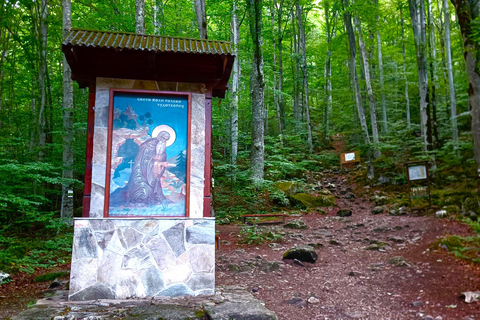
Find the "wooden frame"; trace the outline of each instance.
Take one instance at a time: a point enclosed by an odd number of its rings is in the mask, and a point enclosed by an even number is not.
[[[144,90],[110,89],[108,124],[108,128],[106,164],[104,217],[162,217],[189,217],[190,187],[191,148],[191,118],[192,98],[190,92],[155,91],[149,90]],[[180,97],[187,98],[186,135],[186,163],[185,192],[185,215],[151,215],[120,215],[110,216],[111,185],[112,152],[114,116],[114,99],[116,94],[123,94],[133,96],[138,96],[137,100],[142,99],[152,101],[152,98],[143,98],[145,97],[158,96],[159,101],[164,98],[169,98]],[[161,182],[162,173],[158,179]],[[136,117],[134,121],[138,123]],[[158,101],[155,98],[154,102]]]
[[[432,209],[432,204],[430,182],[430,178],[428,170],[428,161],[413,161],[405,163],[405,167],[407,176],[408,189],[409,201],[410,213],[413,213],[415,211],[420,211],[424,210],[428,213],[428,210]],[[428,197],[428,207],[412,207],[412,189],[415,187],[412,187],[412,181],[420,181],[422,180],[426,180],[427,184],[426,186],[420,186],[426,188],[426,193],[427,193],[424,197]],[[419,176],[411,176],[410,169],[413,167],[420,167],[424,168],[425,172],[421,172]]]

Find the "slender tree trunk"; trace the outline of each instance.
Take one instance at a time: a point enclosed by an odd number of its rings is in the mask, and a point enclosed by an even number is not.
[[[428,92],[427,59],[427,46],[426,37],[425,14],[425,8],[423,0],[408,0],[410,12],[412,28],[413,29],[415,44],[418,76],[418,80],[420,99],[420,129],[424,152],[427,152],[428,148]]]
[[[458,21],[462,35],[464,46],[464,55],[469,81],[469,91],[468,89],[470,103],[472,124],[471,124],[473,140],[474,157],[477,164],[479,176],[480,174],[480,73],[478,66],[480,51],[480,46],[473,39],[473,30],[472,21],[478,17],[479,13],[479,2],[475,0],[451,0],[456,10]]]
[[[296,130],[302,130],[302,108],[300,100],[299,75],[300,71],[299,70],[299,66],[300,62],[299,59],[299,55],[297,41],[297,34],[295,26],[295,16],[292,12],[292,21],[293,55],[294,59],[293,70],[293,77],[294,83],[293,88],[294,92],[293,97],[294,95],[294,104],[293,109],[295,126]]]
[[[272,36],[273,56],[273,63],[272,68],[274,80],[273,78],[273,90],[275,107],[278,124],[278,131],[281,136],[283,130],[280,109],[279,96],[278,92],[277,71],[277,64],[276,45],[277,37],[276,39],[275,18],[275,13],[277,6],[276,0],[273,0],[271,11]]]
[[[195,9],[197,21],[198,31],[199,29],[199,35],[201,39],[207,39],[207,21],[206,17],[205,0],[195,0]]]
[[[451,115],[450,113],[451,121],[452,138],[456,143],[458,140],[457,114],[456,105],[456,101],[455,90],[452,65],[451,46],[450,24],[450,20],[449,7],[448,0],[443,0],[444,15],[445,31],[445,47],[446,55],[447,59],[446,66],[448,77],[449,97],[450,103],[450,107]]]
[[[163,0],[154,0],[154,9],[153,7],[154,19],[153,23],[154,29],[154,34],[157,35],[162,35],[163,33],[163,28],[164,16],[163,9],[164,3],[163,5]]]
[[[354,17],[355,24],[357,28],[358,34],[359,47],[362,55],[365,75],[365,81],[367,89],[371,121],[372,133],[372,138],[374,143],[377,144],[379,141],[378,127],[377,123],[375,99],[373,95],[373,91],[371,83],[370,72],[368,57],[366,52],[365,43],[363,39],[363,35],[362,31],[361,24],[358,18]],[[375,152],[375,157],[379,156],[378,152]]]
[[[348,37],[349,46],[350,50],[350,57],[348,62],[351,78],[353,80],[353,84],[355,93],[355,98],[358,114],[359,119],[363,133],[364,137],[364,141],[366,144],[370,144],[370,139],[364,109],[362,105],[361,95],[356,67],[356,41],[354,32],[351,20],[351,13],[345,9],[344,14],[344,21]],[[348,0],[343,0],[346,8],[348,8]]]
[[[252,179],[255,181],[263,180],[264,172],[264,123],[263,119],[264,113],[264,82],[262,45],[263,41],[262,34],[262,0],[247,0],[247,9],[249,14],[250,24],[250,33],[253,44],[252,57],[252,65],[250,81],[250,86],[252,110],[252,144],[251,159]]]
[[[301,58],[301,67],[303,75],[304,99],[304,103],[306,116],[307,126],[307,132],[308,136],[307,140],[310,153],[313,153],[313,140],[310,120],[309,101],[308,75],[307,68],[306,45],[305,34],[305,30],[303,24],[303,15],[302,13],[303,9],[300,5],[298,0],[296,2],[296,8],[297,20],[299,32],[299,43]]]
[[[284,0],[280,0],[278,9],[277,22],[277,30],[278,52],[278,90],[280,94],[278,98],[280,111],[281,122],[282,130],[286,128],[285,113],[285,104],[283,96],[283,46],[282,17],[283,12]]]
[[[46,86],[47,70],[47,54],[48,20],[48,9],[47,0],[42,0],[40,6],[40,14],[39,29],[40,35],[39,44],[39,79],[40,101],[38,120],[38,143],[39,149],[38,160],[42,162],[45,156],[46,136],[46,119],[45,115],[47,90]]]
[[[145,34],[145,22],[144,24],[145,16],[145,0],[135,0],[135,33],[140,34]]]
[[[432,0],[427,0],[428,10],[427,9],[428,15],[429,40],[428,45],[429,43],[430,72],[431,86],[431,99],[432,119],[434,142],[432,145],[436,150],[439,146],[439,140],[437,124],[437,110],[436,85],[438,81],[437,77],[436,56],[436,52],[435,29],[433,24],[432,5]]]
[[[239,51],[240,36],[239,29],[239,20],[237,14],[238,8],[237,0],[233,0],[232,21],[231,25],[232,31],[232,39],[233,47],[235,58],[233,67],[232,78],[232,85],[231,89],[232,97],[232,104],[231,129],[231,161],[232,165],[236,165],[238,150],[238,121],[239,91],[240,70]]]
[[[72,117],[73,99],[73,86],[71,78],[71,71],[64,55],[63,58],[63,99],[62,103],[63,109],[63,125],[64,129],[63,144],[63,159],[62,178],[67,179],[73,179],[73,148],[72,144],[73,138],[73,121]],[[73,218],[73,194],[69,196],[68,192],[71,188],[71,184],[68,182],[64,182],[62,186],[62,194],[61,217],[64,218]],[[63,22],[62,34],[65,39],[71,28],[71,0],[62,0]]]
[[[388,130],[387,113],[385,96],[384,83],[384,77],[382,49],[381,36],[380,31],[378,28],[376,34],[377,45],[378,61],[379,74],[380,86],[381,96],[382,116],[383,132],[387,134]],[[376,15],[376,19],[379,29],[380,27],[379,22],[379,17],[380,16]],[[375,4],[378,8],[378,0],[375,0]]]
[[[410,108],[409,93],[408,86],[408,82],[406,68],[406,54],[405,43],[404,26],[404,22],[402,4],[400,4],[401,27],[402,40],[402,44],[403,66],[403,75],[405,86],[406,113],[407,123],[407,128],[410,128],[411,124]]]
[[[330,140],[329,123],[330,113],[332,106],[332,94],[331,71],[331,60],[332,50],[331,46],[332,38],[332,34],[334,34],[335,25],[333,22],[333,28],[331,31],[330,2],[328,1],[324,1],[325,19],[327,42],[327,52],[325,61],[324,72],[325,81],[324,116],[324,140]]]

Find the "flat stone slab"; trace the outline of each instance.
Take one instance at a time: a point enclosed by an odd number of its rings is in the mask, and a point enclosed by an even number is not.
[[[83,301],[68,301],[68,291],[57,291],[54,296],[40,300],[34,305],[11,319],[14,320],[43,320],[47,319],[62,320],[93,319],[97,320],[106,319],[145,320],[158,319],[171,320],[198,319],[227,320],[231,319],[240,320],[278,320],[276,314],[265,307],[262,301],[255,299],[246,289],[235,287],[217,288],[215,295],[206,297],[189,297],[142,299],[112,300],[106,299]]]

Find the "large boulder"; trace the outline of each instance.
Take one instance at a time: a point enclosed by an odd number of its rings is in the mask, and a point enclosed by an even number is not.
[[[300,193],[293,195],[290,197],[296,200],[302,204],[307,208],[327,207],[334,206],[335,206],[335,200],[334,196],[330,195],[327,195],[320,193],[316,195],[310,195],[303,193]]]
[[[301,247],[293,247],[284,253],[283,258],[284,259],[296,259],[300,261],[306,262],[315,263],[318,258],[318,256],[314,248],[310,246],[303,246]]]

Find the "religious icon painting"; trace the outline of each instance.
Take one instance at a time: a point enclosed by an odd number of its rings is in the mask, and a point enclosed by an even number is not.
[[[135,217],[188,216],[189,155],[190,93],[171,93],[134,90],[121,90],[111,89],[110,96],[109,132],[108,138],[105,216],[112,217]]]

